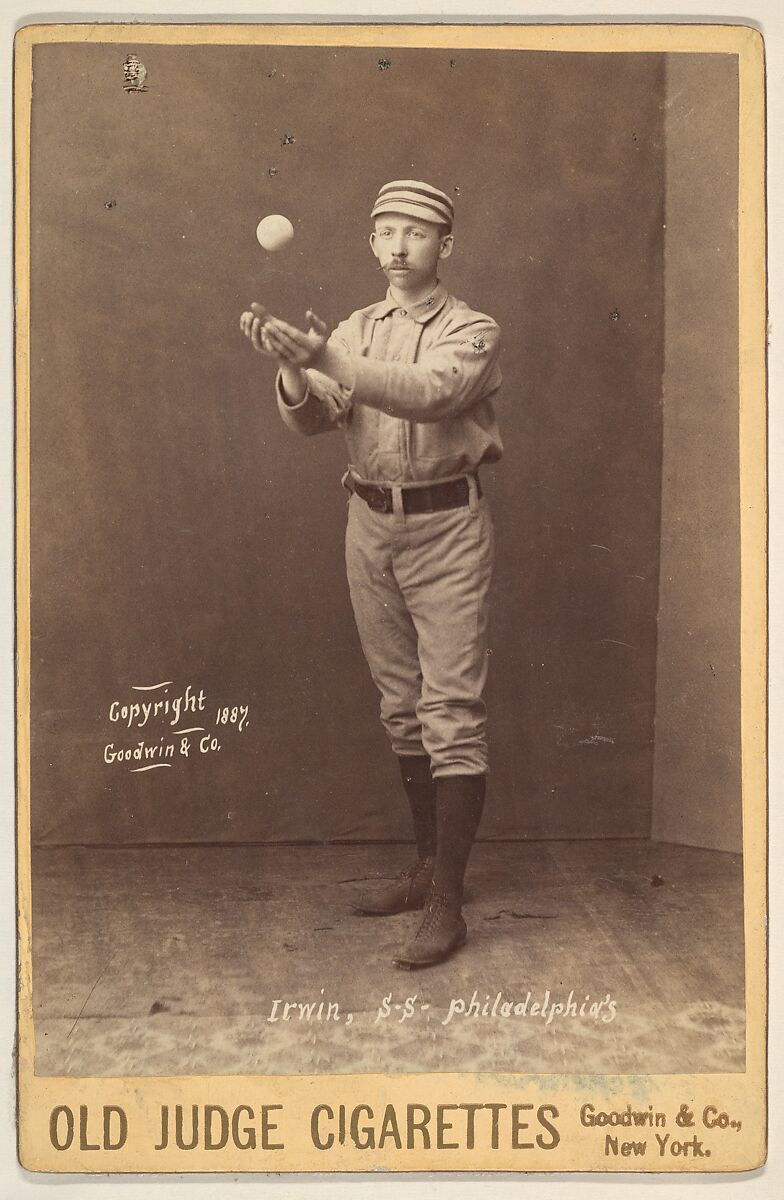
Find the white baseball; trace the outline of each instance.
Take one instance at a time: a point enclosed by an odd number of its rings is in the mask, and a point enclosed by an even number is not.
[[[264,250],[272,252],[282,249],[292,241],[294,234],[293,224],[284,216],[279,214],[265,216],[259,223],[256,230],[257,239]]]

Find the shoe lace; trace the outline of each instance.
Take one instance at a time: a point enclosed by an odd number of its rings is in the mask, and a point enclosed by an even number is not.
[[[432,893],[426,907],[424,919],[415,936],[415,941],[427,936],[437,927],[446,908],[454,905],[454,899],[442,894]]]
[[[433,863],[434,859],[420,858],[402,869],[398,877],[402,881],[409,880],[413,880],[421,876],[426,876],[432,872]]]

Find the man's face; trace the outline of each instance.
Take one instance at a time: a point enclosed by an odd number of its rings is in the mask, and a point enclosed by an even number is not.
[[[386,213],[376,217],[374,231],[370,236],[371,247],[389,282],[398,290],[413,292],[434,283],[437,277],[437,265],[440,259],[448,257],[452,249],[452,234],[444,234],[443,227],[404,214]]]

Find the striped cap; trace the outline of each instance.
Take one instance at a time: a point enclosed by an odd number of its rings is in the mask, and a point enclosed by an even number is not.
[[[371,213],[371,219],[385,212],[396,212],[452,227],[454,212],[452,200],[444,192],[424,182],[411,180],[398,180],[382,185]]]

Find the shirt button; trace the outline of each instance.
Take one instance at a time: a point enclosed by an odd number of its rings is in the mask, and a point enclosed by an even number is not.
[[[407,310],[401,308],[400,312],[401,316],[405,317],[409,314],[407,314]]]

